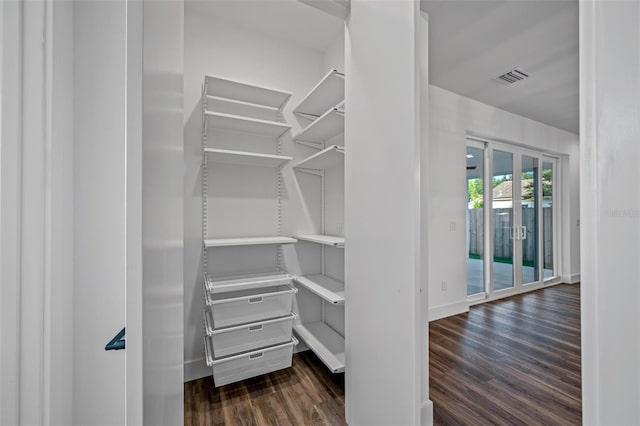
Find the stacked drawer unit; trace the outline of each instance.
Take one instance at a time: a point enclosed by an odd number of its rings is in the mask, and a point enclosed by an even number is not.
[[[293,322],[298,317],[292,310],[294,296],[297,290],[293,285],[294,277],[285,271],[282,262],[281,245],[295,243],[296,239],[281,235],[281,167],[292,159],[283,155],[280,137],[291,128],[283,120],[282,109],[291,97],[290,93],[206,75],[203,87],[203,153],[202,176],[204,308],[204,347],[207,366],[212,368],[215,385],[220,386],[292,366],[293,347],[298,343],[292,333]],[[261,217],[255,216],[268,234],[214,238],[209,235],[209,220],[211,207],[224,222],[215,221],[216,234],[223,232],[246,233],[246,225],[239,218],[250,220],[249,209],[253,208]],[[213,193],[231,194],[230,185],[237,184],[240,179],[242,195],[209,200],[208,185],[215,182],[219,185]],[[264,201],[269,193],[259,193],[257,202],[248,197],[246,189],[261,182],[256,188],[270,188],[277,198],[267,205]],[[274,264],[265,266],[265,255],[256,256],[256,250],[274,250]],[[207,171],[209,161],[216,164],[219,179],[209,181]],[[268,269],[264,272],[247,275],[228,274],[230,265],[235,269],[254,271]],[[272,214],[272,219],[260,220]],[[264,184],[272,179],[271,187]],[[210,142],[216,142],[217,146],[210,146]],[[216,137],[209,135],[209,129]]]
[[[205,346],[207,365],[213,368],[214,385],[219,386],[281,369],[291,367],[293,348],[298,342],[292,335],[292,326],[297,315],[291,311],[293,299],[296,289],[287,284],[270,287],[246,290],[239,290],[221,293],[205,292]]]

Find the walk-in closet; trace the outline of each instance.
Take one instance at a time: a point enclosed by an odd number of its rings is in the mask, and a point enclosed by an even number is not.
[[[185,2],[185,50],[184,101],[186,180],[185,185],[185,382],[212,375],[217,387],[291,367],[292,353],[310,349],[329,372],[339,374],[345,372],[345,317],[344,224],[344,160],[348,144],[345,138],[345,53],[344,20],[299,2]]]

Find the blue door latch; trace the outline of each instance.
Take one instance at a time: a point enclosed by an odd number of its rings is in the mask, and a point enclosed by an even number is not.
[[[113,339],[106,344],[105,349],[106,350],[120,350],[125,349],[126,341],[124,335],[125,337],[125,328],[123,328]]]

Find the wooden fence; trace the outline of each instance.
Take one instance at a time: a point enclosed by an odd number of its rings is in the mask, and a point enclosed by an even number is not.
[[[495,232],[494,247],[494,258],[512,258],[513,243],[511,236],[511,229],[513,225],[513,213],[511,208],[499,208],[493,210]],[[483,214],[483,209],[469,209],[469,254],[482,256],[484,251],[483,240],[484,231]],[[523,260],[525,264],[534,265],[536,253],[535,248],[536,243],[535,228],[535,209],[523,207],[523,224],[527,230],[527,237],[523,242]],[[553,243],[552,239],[553,211],[551,207],[544,207],[543,212],[543,229],[544,235],[543,242],[544,268],[552,269],[553,261]]]

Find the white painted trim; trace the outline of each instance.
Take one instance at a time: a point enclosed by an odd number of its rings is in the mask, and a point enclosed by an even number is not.
[[[23,1],[22,88],[22,158],[23,165],[21,195],[22,225],[20,234],[21,242],[20,325],[20,392],[19,396],[20,414],[20,424],[45,424],[45,376],[45,315],[50,312],[45,304],[45,287],[50,284],[45,272],[48,255],[49,233],[51,226],[48,218],[51,212],[46,200],[51,194],[47,174],[50,167],[50,154],[47,146],[48,138],[46,126],[46,96],[45,21],[47,14],[46,5],[43,0]]]
[[[0,424],[6,425],[20,424],[19,403],[20,381],[20,317],[21,261],[21,215],[22,160],[21,151],[22,129],[22,3],[17,1],[2,1],[0,5],[1,32],[0,63],[1,69],[0,74],[0,129],[1,133],[0,142],[0,283],[0,346]]]
[[[184,381],[185,383],[190,381],[199,379],[213,375],[212,374],[212,369],[206,365],[205,358],[204,357],[184,362]]]
[[[596,48],[599,44],[598,32],[603,30],[598,27],[598,3],[594,2],[579,2],[579,19],[580,39],[579,43],[580,73],[580,196],[581,228],[590,230],[580,237],[581,271],[585,273],[586,280],[581,287],[581,336],[582,358],[582,416],[584,425],[594,425],[600,423],[601,399],[600,366],[600,306],[598,302],[601,290],[597,279],[599,267],[598,261],[600,254],[599,240],[600,230],[600,222],[597,210],[600,204],[598,149],[600,116],[598,97],[598,72]]]
[[[562,283],[562,281],[560,277],[556,276],[554,277],[548,278],[544,280],[543,285],[544,287],[551,286],[557,284]]]
[[[73,371],[74,365],[72,352],[74,335],[70,332],[74,325],[73,308],[73,253],[74,204],[73,157],[74,151],[73,124],[73,3],[54,0],[45,0],[46,12],[45,73],[46,80],[44,98],[46,123],[45,136],[46,149],[45,184],[45,203],[44,218],[45,224],[44,343],[44,424],[72,424]]]
[[[415,263],[417,268],[416,274],[419,278],[419,302],[416,306],[419,312],[419,324],[416,329],[419,334],[416,338],[419,342],[421,351],[417,360],[418,365],[416,368],[422,378],[418,384],[421,404],[420,414],[420,424],[429,425],[433,423],[433,413],[432,404],[429,398],[429,327],[428,323],[429,311],[429,281],[428,277],[429,251],[429,206],[430,200],[428,196],[429,180],[429,164],[430,160],[429,149],[429,87],[428,83],[429,67],[429,18],[428,14],[420,10],[416,17],[416,58],[417,66],[416,85],[420,88],[419,105],[419,115],[422,119],[416,121],[419,128],[419,142],[417,146],[417,154],[420,159],[418,166],[418,172],[420,176],[419,208],[418,227],[420,234],[417,247],[419,261]]]
[[[429,426],[433,425],[433,404],[431,400],[426,400],[428,401],[423,402],[421,408],[421,426]]]
[[[470,304],[467,300],[463,300],[447,304],[429,308],[429,322],[444,318],[455,315],[468,312]],[[487,301],[484,298],[482,301],[483,302]]]
[[[563,283],[570,284],[574,284],[580,282],[581,278],[581,274],[580,273],[576,273],[574,274],[570,274],[562,275],[561,279]]]
[[[125,297],[126,301],[125,323],[126,329],[126,399],[125,403],[126,421],[128,425],[140,425],[144,423],[143,414],[144,409],[143,350],[143,274],[142,251],[142,141],[143,135],[142,131],[143,121],[142,113],[143,57],[143,1],[128,1],[126,7],[127,50],[126,55],[126,125],[126,283]]]

